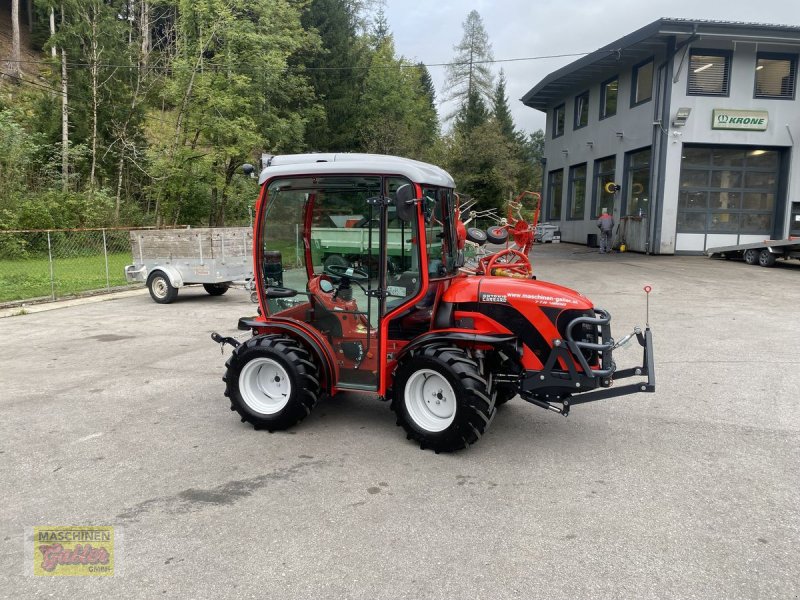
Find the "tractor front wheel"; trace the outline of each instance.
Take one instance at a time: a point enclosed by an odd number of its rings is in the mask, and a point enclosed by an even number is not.
[[[280,430],[286,429],[298,423],[308,415],[319,399],[320,389],[318,369],[308,351],[293,339],[279,335],[254,336],[236,348],[226,364],[227,371],[223,381],[227,383],[225,395],[231,400],[231,410],[237,411],[243,420],[252,424],[255,429]]]
[[[398,417],[397,423],[404,428],[409,439],[417,441],[422,449],[431,449],[438,453],[458,450],[478,441],[488,428],[496,412],[486,380],[482,374],[478,364],[462,348],[443,346],[430,346],[419,349],[402,361],[395,373],[391,407]]]

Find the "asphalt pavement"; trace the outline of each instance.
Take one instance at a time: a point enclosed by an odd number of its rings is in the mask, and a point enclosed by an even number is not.
[[[649,318],[654,334],[658,392],[575,406],[568,419],[515,399],[501,409],[484,439],[464,452],[436,455],[407,441],[386,404],[362,394],[324,400],[307,420],[288,432],[270,434],[240,422],[223,395],[224,357],[208,335],[213,331],[245,338],[235,327],[238,318],[255,312],[246,292],[237,289],[214,299],[199,289],[182,290],[174,305],[156,305],[144,289],[0,319],[0,597],[453,599],[458,598],[699,598],[797,598],[800,593],[800,321],[797,317],[800,262],[769,269],[702,257],[645,256],[631,253],[604,255],[572,244],[537,245],[532,256],[537,277],[576,288],[610,313],[617,338],[646,319],[644,285],[651,285]],[[25,547],[29,528],[39,525],[111,525],[124,534],[123,573],[110,577],[32,577]],[[615,356],[621,368],[640,360],[640,351],[632,344]]]

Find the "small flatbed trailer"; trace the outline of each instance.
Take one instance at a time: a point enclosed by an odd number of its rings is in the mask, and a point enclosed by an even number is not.
[[[131,251],[134,263],[125,267],[127,282],[145,282],[154,301],[161,304],[171,303],[177,296],[179,288],[189,285],[202,285],[211,296],[221,296],[233,285],[246,285],[253,280],[252,264],[253,260],[252,250],[253,244],[252,227],[231,227],[227,228],[192,228],[130,231]]]
[[[790,237],[789,239],[779,240],[772,240],[768,239],[761,242],[711,248],[706,251],[708,256],[714,258],[741,259],[748,264],[753,265],[757,264],[764,267],[774,267],[778,259],[800,259],[800,238]]]

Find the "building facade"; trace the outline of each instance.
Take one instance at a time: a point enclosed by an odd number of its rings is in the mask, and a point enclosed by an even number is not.
[[[713,247],[800,235],[800,158],[793,150],[796,138],[800,142],[800,103],[796,97],[800,27],[671,19],[661,19],[612,43],[549,75],[522,97],[525,104],[547,113],[544,167],[544,218],[560,226],[563,241],[585,243],[597,232],[595,220],[606,207],[618,223],[616,238],[631,250],[656,254],[699,253]]]

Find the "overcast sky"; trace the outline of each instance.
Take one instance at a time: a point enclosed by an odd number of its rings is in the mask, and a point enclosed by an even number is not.
[[[453,48],[463,37],[462,23],[473,8],[480,13],[490,40],[495,60],[589,52],[605,45],[662,17],[751,22],[800,26],[800,3],[796,0],[699,0],[494,0],[386,0],[386,14],[398,53],[411,60],[428,64],[452,61],[455,53]],[[579,58],[573,57],[493,64],[495,74],[502,66],[508,79],[507,93],[516,126],[528,132],[545,127],[545,114],[523,105],[519,99],[549,73]],[[429,67],[440,99],[446,76],[445,67]],[[447,107],[439,106],[440,116],[448,112]]]

